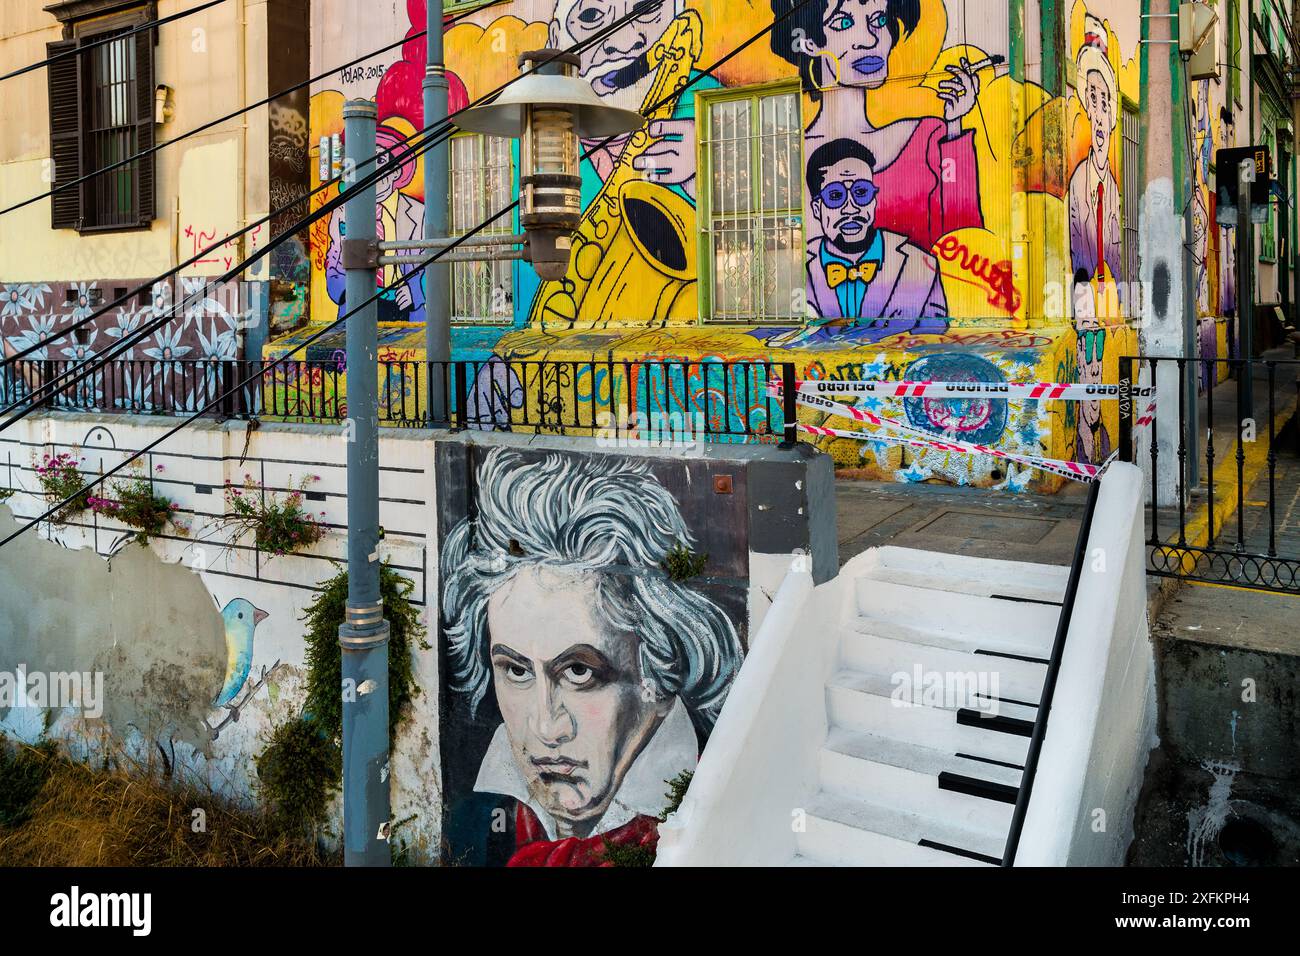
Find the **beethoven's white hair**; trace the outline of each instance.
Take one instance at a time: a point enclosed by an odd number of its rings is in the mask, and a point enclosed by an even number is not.
[[[669,579],[658,565],[676,545],[693,542],[673,497],[650,472],[647,463],[605,455],[551,455],[532,465],[513,449],[495,448],[477,472],[478,516],[461,521],[446,539],[440,563],[443,624],[451,663],[451,689],[468,695],[476,712],[491,682],[487,606],[492,595],[522,569],[537,566],[597,576],[595,620],[604,627],[638,639],[641,677],[649,680],[659,697],[679,696],[699,730],[710,731],[742,659],[741,645],[730,619],[710,599],[689,586]]]

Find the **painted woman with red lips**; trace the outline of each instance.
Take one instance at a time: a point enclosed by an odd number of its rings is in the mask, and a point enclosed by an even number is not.
[[[799,68],[804,90],[820,107],[805,133],[807,153],[834,139],[849,138],[864,144],[877,159],[876,182],[880,189],[878,223],[929,252],[940,237],[957,229],[983,226],[973,130],[963,130],[962,119],[975,107],[980,88],[978,73],[963,57],[960,66],[946,66],[949,75],[939,82],[936,94],[944,103],[943,117],[904,118],[876,128],[867,117],[867,93],[883,88],[889,79],[889,56],[921,23],[921,0],[821,0],[800,6],[800,0],[770,0],[777,22],[771,34],[771,50]]]

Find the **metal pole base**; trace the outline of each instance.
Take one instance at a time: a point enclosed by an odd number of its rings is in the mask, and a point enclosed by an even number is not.
[[[345,622],[338,630],[342,658],[343,740],[344,866],[391,866],[389,831],[391,825],[388,734],[389,714],[388,661],[389,623],[381,618],[361,627]],[[347,608],[348,621],[366,620],[376,613],[375,608]]]

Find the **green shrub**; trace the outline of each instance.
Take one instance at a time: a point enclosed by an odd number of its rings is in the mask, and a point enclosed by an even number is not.
[[[256,768],[266,804],[279,823],[292,832],[310,831],[326,821],[332,793],[338,788],[342,770],[340,749],[316,722],[299,716],[274,728],[267,746],[256,759]]]
[[[306,634],[307,694],[304,710],[333,740],[342,739],[341,655],[337,633],[345,618],[348,583],[348,570],[342,569],[325,583],[313,602],[305,609]],[[390,742],[410,700],[420,692],[414,677],[412,658],[412,644],[428,649],[418,611],[410,602],[411,581],[384,564],[380,570],[380,587],[384,616],[391,628],[388,647],[389,719]]]

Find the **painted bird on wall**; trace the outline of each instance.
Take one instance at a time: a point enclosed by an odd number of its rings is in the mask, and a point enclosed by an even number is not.
[[[222,610],[228,659],[224,684],[214,704],[219,707],[229,704],[243,686],[250,672],[253,649],[254,632],[258,624],[268,616],[267,612],[256,607],[245,598],[234,598]]]

